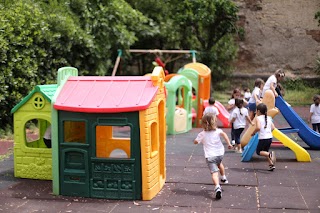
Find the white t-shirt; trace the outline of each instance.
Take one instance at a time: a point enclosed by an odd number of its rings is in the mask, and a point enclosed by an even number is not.
[[[235,103],[235,99],[233,98],[231,98],[228,102],[229,105],[234,105]]]
[[[205,155],[205,159],[206,158],[217,156],[221,156],[224,155],[225,150],[220,137],[220,133],[223,131],[221,129],[217,128],[216,130],[208,131],[201,131],[197,136],[195,140],[199,143],[202,143]]]
[[[51,126],[47,127],[47,128],[43,137],[44,138],[50,140],[51,140]]]
[[[313,113],[311,117],[311,123],[313,124],[320,123],[320,105],[316,106],[315,104],[312,104],[310,108],[310,113]]]
[[[235,98],[231,98],[228,102],[228,105],[235,105]],[[230,110],[229,111],[230,115],[233,110],[234,109],[232,109]]]
[[[269,116],[267,116],[267,126],[265,129],[265,115],[260,115],[256,118],[259,119],[256,121],[260,122],[260,131],[258,133],[259,136],[257,137],[260,139],[266,139],[273,138],[272,131],[272,118]]]
[[[244,98],[247,100],[249,100],[252,96],[253,95],[249,92],[245,92],[244,94]]]
[[[231,119],[235,118],[235,121],[233,123],[233,127],[234,129],[245,128],[246,124],[246,116],[248,116],[248,112],[247,108],[242,107],[241,109],[239,108],[237,107],[232,111],[231,115]],[[240,109],[241,111],[242,116],[241,114],[240,116]]]
[[[255,99],[255,95],[260,98],[262,94],[261,90],[259,89],[261,88],[255,87],[253,91],[252,90],[252,95],[248,102],[251,103],[256,103],[257,100]]]
[[[203,115],[208,114],[206,113],[211,113],[217,116],[218,114],[219,116],[219,111],[218,110],[215,106],[211,105],[210,105],[206,107],[203,113]]]
[[[266,91],[267,90],[271,89],[271,86],[272,84],[275,89],[277,85],[277,79],[275,75],[273,75],[269,77],[266,82],[263,88],[262,94],[262,98],[263,97]]]

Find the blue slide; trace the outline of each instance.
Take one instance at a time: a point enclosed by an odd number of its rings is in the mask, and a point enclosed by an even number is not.
[[[298,134],[301,139],[312,149],[320,149],[320,134],[316,132],[308,126],[294,110],[289,106],[287,104],[284,99],[280,96],[276,98],[276,102],[275,104],[276,106],[280,111],[283,116],[292,128],[297,129],[299,129]]]
[[[252,137],[251,138],[249,142],[244,148],[242,155],[242,159],[241,160],[242,162],[246,162],[250,161],[252,157],[255,152],[259,141],[258,138],[258,133],[257,133]]]

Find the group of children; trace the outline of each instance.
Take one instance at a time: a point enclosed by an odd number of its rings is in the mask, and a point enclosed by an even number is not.
[[[245,127],[247,122],[251,125],[255,125],[255,129],[252,133],[252,136],[258,133],[259,141],[256,152],[259,155],[266,157],[269,165],[269,171],[274,171],[276,159],[274,152],[269,152],[272,140],[272,131],[274,128],[271,117],[267,116],[267,106],[261,102],[261,100],[266,90],[271,90],[277,98],[281,94],[277,87],[277,83],[283,79],[285,75],[283,70],[279,69],[273,75],[269,77],[266,83],[261,79],[257,79],[255,82],[254,89],[250,98],[246,99],[241,96],[241,92],[238,88],[234,90],[226,108],[230,112],[231,138],[232,144],[225,132],[217,127],[217,116],[219,112],[214,106],[214,98],[209,98],[209,106],[204,111],[202,122],[203,130],[199,133],[194,141],[195,144],[202,143],[207,164],[211,174],[213,183],[215,186],[214,190],[216,199],[220,199],[222,196],[222,192],[219,180],[219,171],[221,176],[221,182],[228,183],[222,161],[224,156],[224,147],[220,138],[221,136],[227,144],[229,149],[233,149],[233,142],[237,153],[242,153],[240,137]],[[256,120],[252,121],[256,113]]]
[[[209,105],[205,108],[202,119],[202,124],[203,130],[199,133],[194,141],[195,144],[202,143],[207,164],[211,174],[213,183],[215,187],[214,190],[216,199],[220,199],[222,196],[222,192],[219,179],[219,171],[221,176],[221,182],[228,183],[225,173],[224,166],[222,162],[225,150],[220,137],[224,139],[229,149],[235,148],[237,153],[242,153],[240,138],[241,135],[246,126],[247,121],[251,125],[255,126],[254,130],[251,134],[253,137],[257,132],[259,141],[257,146],[256,153],[261,156],[265,157],[269,166],[267,171],[274,171],[276,159],[275,153],[269,151],[272,141],[273,136],[272,133],[275,127],[270,116],[267,115],[268,109],[266,105],[262,101],[263,96],[267,90],[271,90],[275,97],[281,96],[285,93],[279,82],[283,80],[285,74],[282,69],[277,69],[275,73],[268,78],[265,83],[260,77],[255,80],[253,92],[251,94],[249,89],[246,89],[243,97],[241,93],[240,89],[234,89],[231,98],[228,102],[227,109],[230,113],[231,137],[231,142],[225,132],[217,127],[217,115],[219,114],[218,110],[214,105],[215,101],[212,96],[209,100]],[[308,120],[312,125],[314,131],[318,131],[320,134],[320,95],[315,95],[313,98],[314,103],[310,106],[310,114]]]

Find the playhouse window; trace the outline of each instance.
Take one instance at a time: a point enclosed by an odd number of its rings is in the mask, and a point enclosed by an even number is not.
[[[38,126],[38,122],[39,123],[37,119],[33,119],[28,121],[27,121],[25,125],[26,138],[26,142],[29,143],[36,141],[40,139],[40,134]]]
[[[130,153],[131,147],[131,130],[130,126],[113,126],[99,125],[97,126],[96,127],[96,157],[101,158],[129,158],[131,157]]]
[[[47,148],[43,140],[43,137],[47,128],[50,124],[48,121],[42,119],[38,119],[34,118],[36,119],[31,119],[26,122],[24,126],[25,138],[25,145],[30,148]]]
[[[159,140],[158,127],[156,122],[155,122],[151,124],[151,150],[152,148],[151,157],[152,157],[158,154],[159,146]]]
[[[71,142],[82,143],[86,143],[86,136],[87,132],[85,122],[83,121],[64,121],[64,127],[63,125],[64,131],[64,142]]]

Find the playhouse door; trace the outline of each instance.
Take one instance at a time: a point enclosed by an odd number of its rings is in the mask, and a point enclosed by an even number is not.
[[[62,195],[75,196],[90,197],[89,186],[89,181],[88,158],[88,145],[83,145],[80,147],[69,147],[67,146],[62,148],[61,153],[62,161],[60,169],[61,177],[60,181],[61,187],[60,187]]]
[[[141,199],[141,170],[139,134],[134,134],[139,132],[136,115],[135,116],[136,119],[128,120],[135,115],[128,114],[126,119],[119,116],[117,119],[101,119],[99,123],[95,126],[95,138],[91,141],[95,141],[96,150],[96,154],[90,158],[91,164],[90,188],[91,193],[91,197],[113,199]]]

